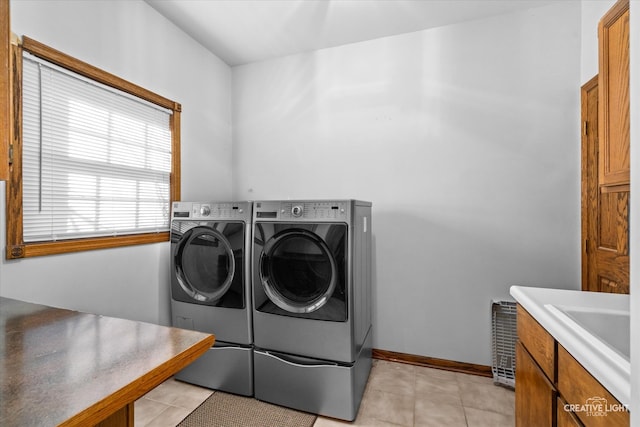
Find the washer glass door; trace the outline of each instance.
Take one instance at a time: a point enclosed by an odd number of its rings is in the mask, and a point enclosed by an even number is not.
[[[199,226],[192,228],[185,233],[175,251],[175,264],[177,280],[183,290],[196,301],[203,302],[210,302],[218,300],[227,292],[233,281],[236,264],[233,251],[229,242],[223,234],[212,228]]]
[[[325,305],[335,290],[338,273],[337,264],[333,254],[325,242],[315,234],[307,230],[301,229],[289,229],[277,234],[266,243],[260,259],[260,272],[263,288],[269,299],[280,308],[292,313],[311,313]]]

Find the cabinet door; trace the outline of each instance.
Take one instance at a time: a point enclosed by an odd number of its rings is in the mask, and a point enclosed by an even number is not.
[[[599,74],[600,144],[600,185],[614,185],[629,184],[630,158],[630,125],[629,110],[630,106],[629,89],[629,0],[619,0],[600,21],[598,30],[599,40]]]
[[[576,418],[575,414],[565,408],[566,403],[558,396],[557,403],[557,422],[556,427],[583,427],[583,424]]]
[[[614,5],[601,20],[599,26],[599,46],[600,74],[582,87],[582,228],[583,238],[582,261],[582,290],[621,293],[629,293],[629,197],[630,193],[629,170],[629,43],[628,0],[621,0]]]
[[[555,340],[519,303],[517,306],[517,333],[520,343],[529,353],[539,367],[551,382],[555,382]]]
[[[598,154],[597,141],[592,130],[597,128],[597,115],[593,114],[593,104],[597,102],[596,91],[597,85],[592,85],[593,81],[583,86],[583,119],[588,116],[583,125],[582,164],[582,232],[584,245],[582,252],[582,290],[621,293],[629,293],[629,186],[598,186],[597,164]]]
[[[576,410],[576,415],[586,427],[628,427],[630,423],[629,412],[622,410],[622,404],[605,388],[578,362],[560,345],[558,345],[558,357],[557,368],[558,374],[557,387],[563,398],[567,403],[585,409],[580,411]],[[593,412],[589,412],[589,408],[594,408]]]
[[[629,274],[629,186],[621,188],[601,187],[597,199],[597,210],[595,214],[593,256],[594,261],[590,271],[590,278],[592,285],[591,290],[604,292],[623,293],[628,294],[630,289]]]
[[[552,385],[521,343],[519,341],[516,346],[516,385],[515,389],[516,423],[516,427],[547,427],[552,426],[555,413],[556,392]]]

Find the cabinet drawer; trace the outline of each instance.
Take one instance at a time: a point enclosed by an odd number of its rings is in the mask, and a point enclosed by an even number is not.
[[[526,348],[544,372],[551,382],[555,382],[555,340],[522,306],[518,304],[517,309],[517,334],[520,341]]]
[[[628,427],[630,423],[629,413],[621,408],[620,403],[578,362],[559,344],[558,349],[558,389],[564,400],[570,405],[577,405],[572,408],[585,427]],[[589,412],[590,407],[594,412]]]

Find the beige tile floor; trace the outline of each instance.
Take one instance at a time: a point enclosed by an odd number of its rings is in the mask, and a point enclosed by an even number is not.
[[[370,426],[463,427],[499,427],[514,426],[514,391],[493,384],[492,378],[481,377],[385,361],[374,360],[372,369],[357,418],[352,424],[319,416],[314,427]],[[135,427],[174,427],[213,392],[213,391],[170,379],[135,402]]]

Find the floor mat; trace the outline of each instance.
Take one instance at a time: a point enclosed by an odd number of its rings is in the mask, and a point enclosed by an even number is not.
[[[216,391],[180,423],[177,427],[263,427],[267,426],[290,427],[312,427],[316,419],[315,415],[310,414],[286,408],[260,401],[253,398],[234,395]]]

